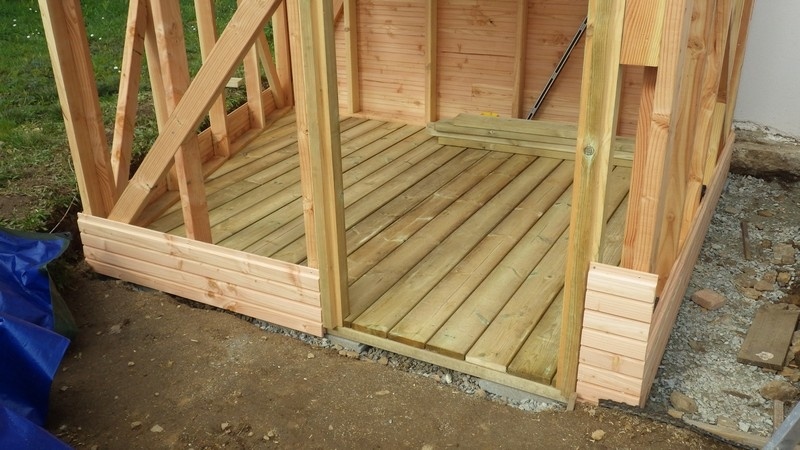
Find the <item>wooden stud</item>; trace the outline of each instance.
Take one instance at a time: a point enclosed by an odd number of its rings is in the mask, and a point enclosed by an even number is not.
[[[190,83],[181,14],[179,5],[174,2],[153,2],[151,4],[151,13],[155,27],[159,53],[159,60],[165,88],[165,96],[168,114],[172,114]],[[175,154],[175,168],[180,191],[181,202],[187,233],[187,237],[205,242],[212,242],[205,193],[202,167],[196,135],[190,133]]]
[[[691,148],[690,170],[681,231],[681,242],[684,242],[700,204],[702,192],[702,186],[706,184],[706,176],[708,169],[711,137],[714,126],[714,113],[719,84],[723,53],[727,42],[727,30],[730,19],[732,4],[732,0],[716,0],[712,8],[707,11],[707,15],[705,44],[706,56],[702,78],[696,78],[698,94],[695,117],[690,123],[694,128],[693,141],[686,144]],[[716,151],[715,149],[713,162],[716,163]],[[717,143],[720,139],[714,139]]]
[[[64,121],[84,212],[93,216],[104,217],[114,208],[115,197],[113,176],[102,117],[81,7],[79,0],[38,0],[53,68],[54,76],[63,113]]]
[[[292,105],[294,101],[293,90],[291,54],[287,10],[286,2],[281,1],[272,18],[273,39],[277,77],[280,81],[284,97],[284,105]]]
[[[309,116],[307,112],[307,102],[305,97],[306,73],[303,66],[303,49],[300,36],[300,18],[297,4],[290,1],[287,5],[287,18],[289,42],[291,47],[291,55],[297,134],[297,140],[300,174],[311,174],[312,170],[309,139]],[[319,268],[317,243],[313,180],[309,175],[301,176],[301,190],[305,231],[306,263],[309,267]]]
[[[664,220],[664,200],[669,174],[668,157],[673,146],[675,125],[678,119],[679,84],[683,73],[683,54],[686,48],[689,26],[690,0],[667,1],[667,6],[658,68],[645,68],[639,119],[634,154],[634,163],[623,253],[621,266],[651,274],[654,270],[662,224]]]
[[[527,47],[528,15],[528,0],[517,0],[517,14],[515,48],[514,70],[512,96],[511,116],[517,118],[523,117],[525,83]]]
[[[713,176],[718,161],[721,139],[725,116],[726,109],[726,104],[721,102],[716,102],[712,114],[707,145],[707,149],[706,161],[703,180],[703,184],[707,186],[710,182]]]
[[[298,8],[303,84],[307,132],[306,149],[299,149],[310,153],[311,171],[301,172],[301,177],[311,180],[313,190],[314,226],[317,239],[317,251],[320,270],[320,286],[323,308],[323,322],[326,327],[331,328],[343,325],[343,319],[348,313],[348,292],[345,237],[340,136],[334,48],[332,6],[330,2],[319,1],[315,2],[300,2]]]
[[[202,62],[206,61],[217,40],[216,15],[213,0],[194,0],[197,17],[197,26]],[[231,156],[231,148],[228,127],[228,119],[225,106],[224,88],[214,101],[209,112],[209,118],[215,155],[226,157]]]
[[[120,73],[120,83],[113,140],[111,151],[111,165],[114,178],[115,192],[117,196],[122,192],[127,184],[130,173],[130,167],[134,128],[138,103],[138,94],[141,75],[142,57],[144,50],[144,35],[147,22],[147,0],[132,0],[129,6],[127,27]]]
[[[667,0],[626,0],[626,6],[621,57],[621,64],[648,66],[653,67],[658,66],[666,6]]]
[[[259,33],[259,36],[256,42],[246,54],[244,60],[244,75],[247,98],[247,103],[250,115],[251,128],[260,130],[264,128],[265,122],[265,114],[263,100],[261,93],[262,89],[261,73],[259,63],[259,51],[257,43],[263,33]],[[241,7],[243,0],[237,0],[237,4]]]
[[[664,223],[662,227],[658,258],[655,273],[662,275],[662,285],[670,271],[692,222],[694,210],[690,210],[692,216],[684,217],[688,204],[699,205],[705,159],[705,153],[693,147],[695,132],[697,126],[698,112],[707,55],[708,34],[712,28],[715,9],[715,0],[709,1],[702,0],[693,2],[682,78],[680,85],[680,98],[678,103],[680,120],[676,123],[674,144],[670,157],[670,175],[667,186],[668,194],[664,201]]]
[[[727,107],[723,129],[724,135],[731,129],[739,85],[741,78],[741,69],[743,64],[750,19],[751,19],[754,5],[754,0],[741,0],[741,3],[737,2],[737,6],[741,6],[741,15],[734,14],[734,23],[731,29],[735,36],[729,37],[729,45],[730,49],[729,62],[730,78],[727,83],[727,96],[726,101]]]
[[[218,91],[223,87],[235,65],[240,60],[277,6],[278,0],[248,0],[234,14],[228,26],[206,61],[165,125],[164,130],[156,140],[152,148],[109,215],[112,220],[128,223],[134,221],[145,207],[158,181],[166,172],[179,146],[188,138],[212,103]]]
[[[346,81],[348,88],[348,113],[353,114],[361,111],[361,105],[359,76],[358,29],[358,16],[356,0],[347,0],[343,2],[344,8],[344,26],[346,69]]]
[[[570,243],[567,262],[558,367],[556,378],[557,384],[566,397],[574,391],[577,378],[578,359],[586,286],[587,273],[590,262],[599,260],[604,222],[605,194],[616,127],[621,80],[619,63],[625,7],[625,0],[590,0],[589,6],[580,108],[581,113],[578,128],[577,154],[575,171],[570,232]]]
[[[729,133],[724,150],[721,155],[711,182],[708,186],[706,197],[697,213],[697,218],[682,250],[664,287],[653,315],[651,333],[648,339],[642,390],[640,397],[640,406],[644,406],[671,333],[690,278],[713,213],[726,181],[732,153],[734,137],[733,133]]]
[[[426,27],[425,50],[426,59],[425,64],[425,122],[435,122],[438,118],[438,35],[438,0],[426,0]]]

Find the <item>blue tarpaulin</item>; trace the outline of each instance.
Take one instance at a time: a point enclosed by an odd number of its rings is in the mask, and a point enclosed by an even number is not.
[[[67,338],[55,332],[57,320],[53,305],[57,294],[53,289],[46,265],[61,255],[68,245],[68,237],[61,235],[22,233],[14,232],[0,228],[0,448],[26,448],[57,449],[68,448],[41,428],[46,421],[49,395],[52,380],[69,343]]]

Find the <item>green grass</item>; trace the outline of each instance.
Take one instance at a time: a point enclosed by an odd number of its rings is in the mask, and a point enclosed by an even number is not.
[[[37,1],[33,0],[0,0],[0,81],[0,200],[0,226],[33,231],[50,231],[65,213],[80,211],[74,172],[72,168],[65,131]],[[81,0],[105,125],[108,136],[113,128],[125,31],[128,2],[120,0]],[[155,139],[157,130],[145,68],[139,102],[141,107],[135,134],[134,157],[141,157]],[[201,64],[192,0],[180,0],[184,22],[190,70],[194,75]],[[236,0],[218,0],[217,5],[218,23],[225,23],[234,11]]]

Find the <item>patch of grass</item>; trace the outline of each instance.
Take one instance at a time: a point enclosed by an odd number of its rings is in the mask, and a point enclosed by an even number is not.
[[[0,226],[35,231],[48,231],[77,200],[77,187],[71,161],[64,126],[37,0],[0,0],[0,42],[4,43],[0,56],[0,174]],[[128,2],[117,0],[81,0],[107,136],[111,136],[115,114],[127,15]],[[143,72],[134,144],[134,159],[140,159],[151,145],[158,133],[146,67]],[[196,22],[192,0],[180,0],[184,22],[190,71],[194,75],[200,66],[199,44],[196,37]],[[221,30],[235,11],[236,0],[218,0],[216,4],[218,21]],[[232,102],[241,104],[242,100],[234,98]]]

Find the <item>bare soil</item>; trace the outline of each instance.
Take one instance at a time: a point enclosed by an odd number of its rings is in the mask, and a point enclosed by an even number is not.
[[[527,412],[491,400],[482,395],[468,395],[450,385],[378,363],[341,356],[335,349],[315,347],[285,335],[267,332],[233,314],[209,308],[195,308],[184,300],[95,275],[79,263],[62,292],[80,328],[53,383],[49,430],[76,448],[102,449],[331,448],[599,448],[706,449],[727,447],[683,429],[603,408],[580,406],[574,411]],[[598,429],[605,433],[600,440],[591,439]]]

